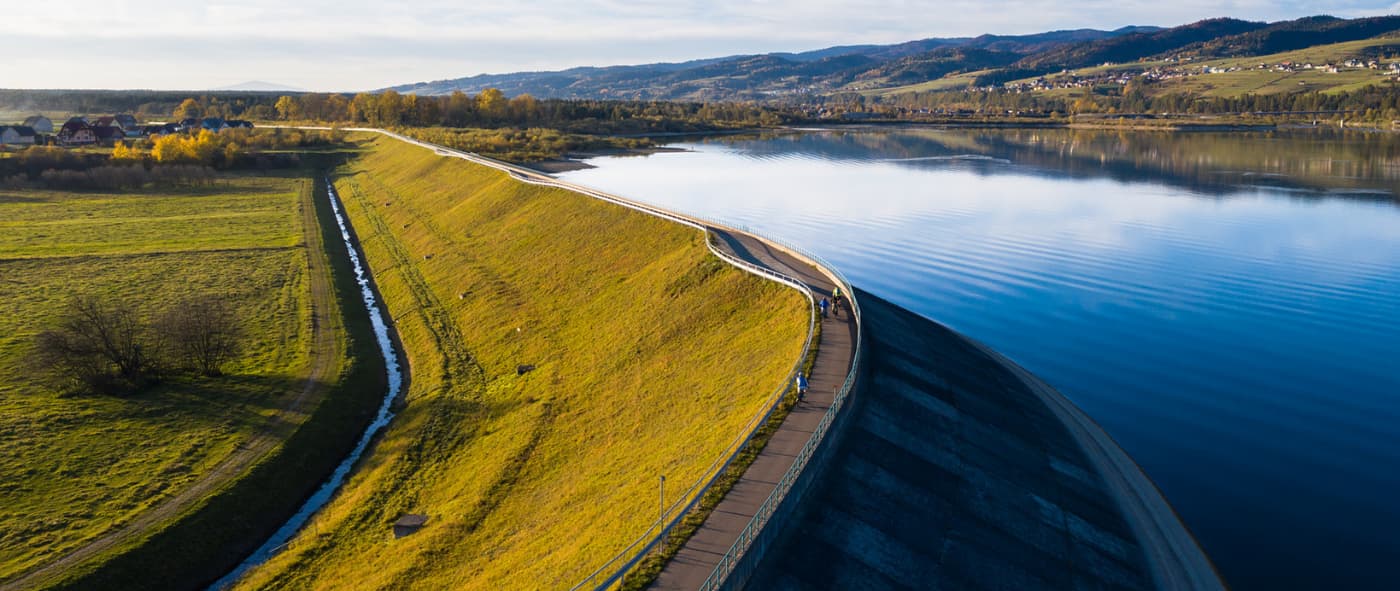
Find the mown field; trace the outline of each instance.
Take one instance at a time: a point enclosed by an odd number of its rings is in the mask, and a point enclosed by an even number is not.
[[[310,323],[307,268],[299,201],[310,179],[291,177],[229,177],[215,187],[176,192],[110,194],[0,191],[0,377],[0,532],[0,583],[128,522],[201,478],[266,424],[270,416],[301,389],[308,363]],[[155,315],[190,293],[215,293],[230,300],[246,334],[244,353],[217,379],[178,377],[128,399],[94,395],[60,396],[44,386],[26,362],[34,335],[58,319],[70,297],[86,293],[129,303],[143,315]]]
[[[347,486],[288,548],[241,583],[243,588],[371,588],[476,589],[569,587],[639,535],[658,514],[658,477],[666,475],[669,499],[698,477],[783,381],[799,354],[807,326],[805,301],[798,293],[729,268],[708,254],[698,232],[565,191],[518,183],[500,172],[380,137],[335,181],[407,352],[412,378],[405,408]],[[389,526],[404,513],[427,514],[423,530],[395,541]]]

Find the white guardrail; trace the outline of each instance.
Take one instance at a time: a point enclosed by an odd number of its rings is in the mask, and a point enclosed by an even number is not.
[[[621,582],[624,575],[667,538],[672,529],[700,502],[704,494],[729,467],[776,410],[811,348],[817,314],[812,290],[797,279],[739,258],[715,246],[712,228],[736,231],[753,236],[809,262],[839,285],[848,298],[857,327],[853,361],[847,377],[828,410],[790,468],[701,588],[707,590],[721,588],[793,486],[821,443],[852,388],[861,356],[860,311],[852,286],[836,268],[818,256],[792,245],[761,236],[743,226],[699,216],[674,212],[564,181],[530,169],[411,138],[394,132],[373,128],[339,128],[345,131],[378,133],[431,150],[442,156],[455,157],[500,170],[523,182],[562,188],[700,230],[705,234],[707,249],[723,261],[745,271],[796,289],[806,297],[811,311],[806,339],[801,354],[781,386],[767,400],[762,411],[749,421],[738,436],[692,486],[667,508],[655,522],[633,542],[573,587],[571,591],[587,588],[606,590]],[[333,129],[317,127],[304,127],[300,129]]]

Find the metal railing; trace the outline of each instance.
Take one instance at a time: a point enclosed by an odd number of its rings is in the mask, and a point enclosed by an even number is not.
[[[763,411],[750,420],[720,456],[643,534],[570,589],[576,591],[592,584],[595,590],[606,590],[621,581],[624,576],[663,541],[680,521],[701,501],[705,493],[727,470],[776,410],[810,351],[816,323],[815,299],[810,289],[800,280],[731,255],[715,245],[712,228],[732,230],[753,236],[810,263],[844,290],[856,328],[853,359],[845,381],[811,436],[787,471],[700,589],[719,589],[728,579],[776,511],[818,449],[853,387],[861,356],[861,312],[851,284],[839,270],[819,256],[793,245],[760,235],[743,225],[687,213],[674,212],[561,180],[530,169],[419,140],[386,130],[370,128],[347,128],[347,130],[378,133],[434,151],[441,155],[455,157],[504,171],[522,182],[562,188],[700,230],[704,233],[707,249],[723,261],[742,270],[796,289],[806,297],[810,310],[808,331],[800,356],[781,386],[764,402]]]
[[[827,411],[814,429],[813,433],[796,457],[793,463],[779,480],[774,490],[759,508],[729,550],[720,559],[712,573],[700,587],[700,591],[711,591],[722,589],[741,565],[745,555],[760,538],[761,534],[807,466],[816,455],[838,415],[844,406],[854,385],[863,351],[861,329],[862,315],[851,285],[835,267],[826,264],[824,269],[832,274],[848,295],[852,317],[856,323],[854,350],[850,369],[844,382]],[[788,245],[782,245],[819,263],[824,264],[820,258]],[[748,562],[745,569],[752,570],[754,563]]]

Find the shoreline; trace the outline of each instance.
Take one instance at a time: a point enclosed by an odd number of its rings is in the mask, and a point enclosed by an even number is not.
[[[613,135],[607,137],[630,138],[655,138],[678,142],[686,139],[751,134],[793,134],[841,131],[877,131],[897,129],[969,129],[1024,130],[1058,129],[1178,133],[1246,133],[1321,130],[1362,133],[1400,133],[1400,128],[1393,129],[1359,124],[1339,125],[1335,122],[1318,123],[1294,122],[1265,123],[1189,121],[1154,124],[1107,122],[1061,120],[1049,121],[996,120],[974,121],[943,120],[935,121],[827,121],[793,124],[780,127],[704,132],[671,132],[652,134]],[[518,166],[549,175],[597,167],[584,161],[592,158],[646,156],[661,153],[680,153],[692,150],[660,144],[651,147],[607,149],[569,152],[560,157],[522,163]]]
[[[571,152],[565,154],[561,157],[535,161],[521,164],[521,166],[546,174],[554,174],[571,171],[591,169],[596,167],[583,161],[588,159],[602,157],[643,157],[661,153],[681,153],[691,151],[683,148],[675,148],[658,145],[646,148],[625,148]]]
[[[1162,119],[1121,119],[1104,117],[1091,120],[1058,119],[1054,120],[960,120],[956,119],[934,120],[901,120],[823,121],[758,131],[794,131],[875,130],[895,128],[950,129],[1082,129],[1136,131],[1190,132],[1212,131],[1221,132],[1248,132],[1301,129],[1324,129],[1362,132],[1398,133],[1400,127],[1385,128],[1382,124],[1347,123],[1339,124],[1336,120],[1314,123],[1302,121],[1288,121],[1257,123],[1234,120],[1216,122],[1209,119],[1182,120]],[[1141,123],[1144,121],[1157,121],[1162,123]]]

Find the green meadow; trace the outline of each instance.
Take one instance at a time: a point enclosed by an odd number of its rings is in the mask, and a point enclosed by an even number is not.
[[[207,480],[212,469],[265,427],[271,417],[303,389],[310,353],[311,316],[302,204],[312,181],[298,176],[228,177],[213,188],[116,194],[0,191],[0,376],[0,516],[0,582],[5,582],[123,526],[194,484]],[[47,388],[27,361],[34,335],[59,319],[69,298],[82,293],[127,303],[144,316],[155,315],[190,293],[214,293],[231,301],[246,336],[243,352],[216,380],[176,376],[149,390],[127,398],[92,395],[61,396]],[[282,417],[294,423],[305,415],[292,414]]]
[[[378,136],[334,181],[405,349],[412,378],[401,413],[339,494],[286,549],[242,581],[242,588],[370,588],[475,589],[570,587],[636,538],[658,517],[658,477],[666,475],[668,503],[704,472],[781,385],[800,353],[808,321],[805,299],[792,290],[735,270],[709,254],[699,232],[563,190],[519,183],[501,172]],[[411,512],[429,516],[419,532],[396,540],[391,533],[392,522]]]

